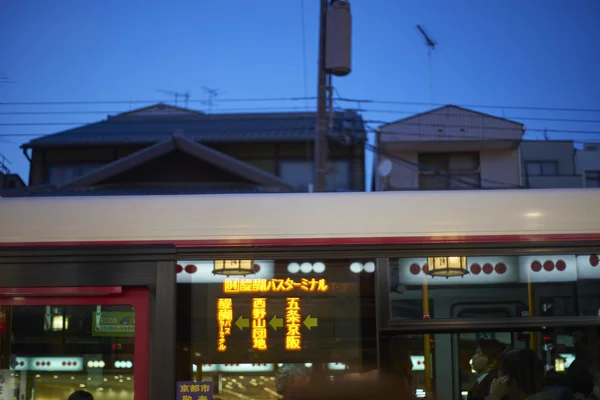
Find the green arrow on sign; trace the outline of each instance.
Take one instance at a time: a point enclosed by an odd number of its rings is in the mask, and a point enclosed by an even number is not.
[[[237,327],[241,330],[243,330],[243,328],[248,328],[249,326],[249,319],[245,318],[242,317],[244,316],[240,316],[235,323]]]
[[[310,331],[311,329],[311,328],[319,326],[318,325],[318,318],[314,318],[309,315],[308,315],[306,319],[304,320],[304,324]]]
[[[278,318],[275,316],[273,316],[269,323],[276,332],[277,328],[282,328],[283,326],[283,318]]]

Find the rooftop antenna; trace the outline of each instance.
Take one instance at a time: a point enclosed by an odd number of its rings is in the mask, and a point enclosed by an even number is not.
[[[429,64],[429,70],[430,90],[431,102],[433,105],[433,93],[432,72],[432,57],[431,59],[432,51],[437,47],[437,42],[433,39],[431,35],[426,32],[425,28],[421,25],[417,25],[417,29],[423,38],[427,47],[428,52]]]
[[[205,86],[202,86],[202,89],[207,93],[207,97],[208,111],[210,113],[212,109],[213,104],[213,100],[220,92],[220,90],[218,89],[209,88]]]
[[[6,73],[0,73],[0,87],[2,87],[5,85],[3,84],[12,83],[16,83],[16,81],[10,80]]]
[[[1,172],[7,175],[10,173],[10,168],[9,170],[8,164],[12,164],[11,163],[1,152],[0,155],[0,172]]]
[[[178,104],[178,100],[180,96],[184,99],[184,107],[187,108],[190,95],[189,91],[183,92],[178,92],[160,89],[156,89],[157,92],[165,93],[165,94],[174,96],[175,105],[177,106]]]

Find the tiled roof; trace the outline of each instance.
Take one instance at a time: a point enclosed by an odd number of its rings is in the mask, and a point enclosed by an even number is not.
[[[273,141],[277,142],[288,141],[300,141],[313,139],[316,119],[315,113],[266,113],[264,114],[211,114],[167,115],[163,116],[121,115],[109,118],[103,121],[82,126],[61,132],[37,138],[23,145],[24,148],[67,145],[116,144],[149,144],[159,142],[180,130],[191,140],[202,142],[225,142],[229,141],[242,142]],[[358,137],[365,137],[363,119],[354,112],[334,112],[334,131],[349,131]]]

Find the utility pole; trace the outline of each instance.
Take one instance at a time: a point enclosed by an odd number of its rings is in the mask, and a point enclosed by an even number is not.
[[[327,131],[327,72],[325,66],[326,44],[326,27],[328,4],[328,0],[320,0],[320,20],[319,43],[318,74],[317,114],[315,143],[314,148],[314,188],[316,192],[326,192],[326,172],[328,154]]]

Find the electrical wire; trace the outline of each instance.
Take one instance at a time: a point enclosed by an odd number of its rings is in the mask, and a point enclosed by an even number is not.
[[[77,127],[96,124],[107,123],[113,125],[126,125],[145,124],[160,125],[162,124],[173,125],[173,120],[151,120],[145,121],[138,119],[119,119],[115,118],[107,122],[106,120],[89,123],[81,121],[63,122],[16,122],[0,123],[0,126],[73,126]],[[402,126],[429,127],[442,129],[447,128],[467,130],[469,129],[482,130],[487,129],[495,131],[515,131],[515,128],[499,127],[486,127],[481,125],[451,124],[418,123],[407,121],[401,121]],[[562,129],[553,129],[527,128],[526,132],[568,133],[574,134],[595,135],[600,134],[600,130]],[[210,123],[218,120],[209,116],[205,118],[183,119],[176,122],[177,126],[184,126],[187,124],[200,124],[204,122]],[[383,133],[430,137],[434,137],[438,139],[447,139],[449,136],[441,135],[434,135],[422,133],[398,132],[388,131]],[[485,136],[480,138],[472,135],[456,135],[452,134],[452,137],[488,140],[512,140],[509,138],[503,137]],[[388,121],[378,120],[363,120],[364,123],[370,123],[386,125],[392,124]],[[251,121],[264,120],[264,118],[245,118],[244,121]],[[307,120],[307,117],[298,117],[297,120]],[[295,120],[297,118],[289,118],[285,121]],[[88,132],[90,135],[94,132]],[[17,136],[20,134],[11,134]]]
[[[453,175],[446,171],[420,163],[416,163],[400,156],[388,153],[368,143],[366,139],[360,139],[358,143],[364,145],[366,149],[376,153],[378,155],[382,155],[391,159],[418,169],[419,171],[424,170],[436,173],[437,174],[442,175],[449,179],[454,180],[457,182],[465,184],[475,188],[481,188],[472,182],[465,181]],[[480,177],[480,181],[497,185],[502,185],[508,188],[521,188],[522,186],[502,181],[499,181]]]
[[[495,117],[495,118],[507,120],[515,122],[520,122],[516,120],[544,121],[553,122],[589,123],[600,123],[600,119],[582,119],[560,118],[537,117],[529,116],[516,116],[512,117]],[[403,114],[408,115],[405,119],[418,116],[419,113],[415,113],[414,111],[400,110],[374,109],[367,109],[362,108],[354,110],[358,112],[390,114]],[[443,112],[443,117],[459,117],[464,116],[464,113]],[[399,122],[403,120],[400,118]]]
[[[101,114],[117,116],[118,114],[130,112],[129,111],[117,110],[74,110],[72,111],[22,111],[0,112],[0,115],[88,115]],[[254,112],[258,111],[265,112],[274,112],[272,111],[284,112],[288,111],[290,112],[295,111],[314,112],[314,110],[308,106],[296,107],[290,106],[288,107],[263,107],[241,108],[229,108],[219,109],[220,112],[224,111],[238,113]],[[204,114],[207,115],[219,115],[223,113],[217,114]]]
[[[94,100],[92,101],[40,101],[18,102],[0,102],[0,106],[31,105],[87,105],[132,104],[147,104],[151,105],[156,104],[165,104],[164,100]],[[268,102],[293,101],[316,100],[316,97],[311,97],[307,98],[303,97],[275,97],[273,98],[226,98],[217,100],[220,102],[240,103],[245,102]],[[195,100],[189,99],[188,103],[197,103],[206,104],[207,100]]]
[[[456,104],[456,106],[467,108],[503,109],[524,110],[549,111],[585,112],[595,112],[600,113],[600,109],[586,108],[549,107],[529,106],[501,105],[468,104],[467,104]],[[441,107],[449,105],[448,103],[414,102],[408,101],[399,101],[379,100],[363,99],[341,98],[340,97],[339,102],[364,103],[377,104],[400,105],[426,106]]]
[[[0,106],[31,105],[97,105],[120,104],[165,104],[164,100],[95,100],[91,101],[74,100],[70,101],[36,101],[14,102],[0,102]],[[465,108],[494,109],[549,111],[582,112],[593,112],[600,113],[600,109],[596,108],[554,107],[529,106],[507,105],[472,104],[455,104]],[[345,98],[340,97],[336,99],[340,102],[362,104],[360,103],[374,104],[403,105],[437,107],[442,107],[450,104],[445,103],[421,102],[367,99]],[[249,102],[266,102],[295,101],[316,100],[316,97],[298,96],[300,97],[249,98],[229,98],[219,99],[218,102],[238,103]],[[194,100],[190,99],[188,103],[198,103],[205,104],[207,100]]]
[[[339,137],[329,137],[334,140],[335,140],[339,143],[347,146],[353,144],[361,144],[368,150],[378,155],[382,155],[399,163],[404,164],[417,169],[419,171],[424,171],[422,170],[433,172],[436,174],[444,176],[448,180],[463,184],[474,189],[481,189],[481,184],[477,185],[476,183],[467,181],[446,171],[420,163],[416,163],[394,154],[390,154],[370,144],[364,139],[358,140],[360,141],[350,143],[346,142]],[[501,185],[505,188],[523,188],[521,186],[506,182],[487,179],[480,176],[480,182],[491,183],[497,185]]]

